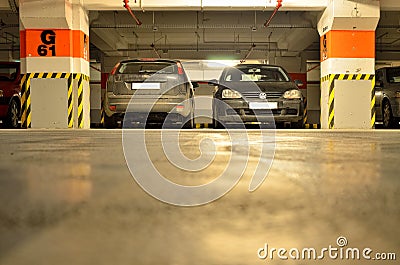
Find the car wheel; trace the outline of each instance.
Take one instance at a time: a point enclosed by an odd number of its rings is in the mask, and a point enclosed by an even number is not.
[[[117,124],[118,125],[116,120],[114,116],[109,117],[106,115],[104,115],[104,127],[108,129],[117,128]]]
[[[8,128],[13,128],[15,129],[20,127],[19,123],[19,119],[20,107],[17,101],[16,100],[12,100],[9,106],[7,115],[5,123]]]
[[[386,128],[391,128],[393,127],[394,121],[392,112],[390,104],[388,101],[385,101],[383,105],[383,127]]]
[[[193,129],[195,127],[194,122],[194,115],[193,111],[192,111],[188,120],[186,120],[183,126],[184,129]]]
[[[304,124],[304,122],[302,118],[301,120],[300,120],[297,122],[292,122],[291,124],[291,128],[296,129],[302,129]]]
[[[218,120],[216,107],[214,105],[213,108],[213,128],[216,129],[220,129],[224,128],[223,126]]]
[[[225,127],[219,122],[217,117],[215,115],[213,118],[213,128],[216,129],[221,129]]]

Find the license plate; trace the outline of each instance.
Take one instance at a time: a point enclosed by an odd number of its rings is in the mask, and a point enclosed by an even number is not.
[[[132,83],[131,89],[160,89],[160,83]]]
[[[252,109],[277,109],[278,107],[278,103],[276,102],[250,102],[249,104],[249,108]]]

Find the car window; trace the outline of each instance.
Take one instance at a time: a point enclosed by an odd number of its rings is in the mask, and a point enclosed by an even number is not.
[[[177,72],[177,68],[175,64],[165,63],[153,63],[133,62],[129,62],[125,63],[122,63],[118,71],[119,74],[152,74],[156,73],[165,74],[176,74]]]
[[[376,81],[378,81],[383,82],[384,80],[383,76],[383,72],[382,70],[378,70],[377,72],[376,70]]]
[[[247,82],[245,81],[264,82],[276,82],[289,81],[289,79],[285,73],[281,68],[277,67],[268,67],[262,66],[260,67],[240,67],[236,69],[235,68],[229,69],[226,73],[225,77],[225,81],[229,81],[234,82],[242,81]]]
[[[18,72],[17,66],[13,65],[5,65],[7,64],[1,65],[0,63],[0,81],[11,81],[15,80],[15,79],[17,75],[17,70]]]
[[[388,68],[387,71],[387,82],[392,83],[400,83],[400,68]]]

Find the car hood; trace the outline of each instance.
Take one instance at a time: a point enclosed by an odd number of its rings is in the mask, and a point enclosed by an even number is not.
[[[225,82],[220,84],[220,87],[231,88],[229,89],[235,90],[239,92],[251,92],[249,91],[257,92],[261,91],[262,92],[284,92],[291,89],[298,89],[295,83],[293,82],[245,82],[241,81],[239,82]]]

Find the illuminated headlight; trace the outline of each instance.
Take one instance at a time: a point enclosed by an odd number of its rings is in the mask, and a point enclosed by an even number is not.
[[[295,89],[293,90],[289,90],[284,93],[283,97],[286,99],[300,99],[302,98],[302,94],[301,91]]]
[[[4,95],[3,90],[0,90],[0,97],[3,97]]]
[[[241,96],[238,92],[228,89],[226,89],[222,91],[222,98],[226,98],[233,99],[241,98]]]

